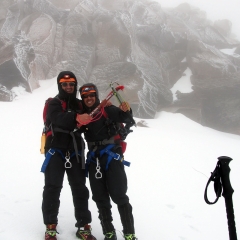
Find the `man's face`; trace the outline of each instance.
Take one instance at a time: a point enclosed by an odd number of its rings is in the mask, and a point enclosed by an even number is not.
[[[62,88],[65,92],[70,93],[70,94],[74,92],[75,82],[65,82],[61,83]]]
[[[86,106],[90,108],[91,107],[95,104],[96,100],[96,94],[94,93],[87,93],[83,95],[82,94],[82,98]]]

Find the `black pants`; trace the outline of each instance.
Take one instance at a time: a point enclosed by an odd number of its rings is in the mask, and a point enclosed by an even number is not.
[[[71,188],[75,213],[75,217],[77,221],[76,227],[81,227],[86,224],[91,222],[91,214],[88,208],[89,191],[86,186],[85,170],[81,170],[82,164],[77,162],[76,157],[74,157],[69,161],[73,164],[71,168],[65,168],[65,162],[62,157],[57,151],[51,158],[45,172],[45,184],[43,193],[43,197],[42,208],[44,224],[58,224],[58,217],[57,219],[60,203],[60,193],[62,188],[65,171],[67,173],[69,184]]]
[[[95,201],[99,211],[99,217],[103,229],[103,233],[110,232],[114,230],[112,222],[111,203],[111,198],[114,203],[118,205],[118,208],[120,215],[123,227],[123,233],[134,233],[134,225],[133,221],[132,208],[129,202],[129,198],[126,194],[127,190],[127,177],[124,169],[124,165],[119,161],[113,159],[110,163],[107,170],[105,170],[108,156],[109,155],[105,154],[99,159],[102,176],[102,178],[98,179],[95,177],[96,171],[96,163],[91,162],[89,166],[89,179],[92,192],[93,200]],[[119,155],[122,153],[118,151]]]

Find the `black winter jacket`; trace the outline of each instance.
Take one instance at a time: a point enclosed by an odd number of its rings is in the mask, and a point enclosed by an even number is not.
[[[61,101],[59,99],[59,95],[50,101],[48,106],[47,115],[47,121],[52,124],[53,134],[47,137],[45,148],[46,153],[50,148],[57,148],[66,151],[68,150],[72,152],[74,151],[73,138],[69,133],[58,132],[57,129],[58,128],[68,132],[74,132],[75,139],[77,144],[78,150],[81,150],[81,145],[82,141],[81,132],[76,126],[76,112],[81,113],[81,102],[79,99],[75,98],[71,100],[70,105],[67,101],[67,108],[64,112]]]
[[[114,123],[114,122],[119,123],[132,123],[132,121],[130,117],[129,118],[129,114],[123,111],[119,108],[113,105],[104,108],[104,109],[107,114],[107,119],[103,114],[100,119],[92,122],[83,127],[84,129],[84,133],[86,141],[89,142],[101,141],[105,139],[108,139],[115,135],[116,135],[115,129],[114,128],[114,124],[111,124],[111,122]],[[110,120],[110,125],[108,126],[107,122],[108,124]]]

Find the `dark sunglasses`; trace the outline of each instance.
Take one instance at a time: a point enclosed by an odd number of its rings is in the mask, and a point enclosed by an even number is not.
[[[96,96],[95,93],[91,93],[91,94],[82,95],[82,98],[88,98],[88,97],[92,98]]]
[[[75,83],[73,82],[68,82],[70,83],[64,82],[60,84],[64,87],[70,86],[71,87],[75,86]]]

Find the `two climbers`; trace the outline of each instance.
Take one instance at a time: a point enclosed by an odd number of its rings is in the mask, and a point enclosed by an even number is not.
[[[98,88],[93,84],[85,84],[80,89],[82,101],[76,99],[77,87],[77,80],[74,74],[68,71],[64,71],[59,74],[57,80],[59,94],[48,102],[48,106],[46,112],[46,123],[47,129],[46,133],[45,154],[46,158],[43,165],[42,170],[45,176],[45,184],[43,194],[42,209],[44,224],[46,225],[45,240],[56,240],[57,227],[58,221],[58,214],[60,203],[60,195],[63,183],[64,174],[67,174],[72,193],[75,212],[76,224],[77,230],[76,235],[79,239],[86,240],[97,240],[91,233],[91,214],[88,208],[89,191],[86,186],[84,148],[84,144],[81,134],[83,131],[88,147],[87,162],[86,167],[88,171],[93,198],[98,208],[100,221],[104,235],[106,240],[110,239],[114,240],[118,239],[112,221],[111,200],[117,205],[123,227],[123,231],[125,240],[136,240],[132,207],[126,194],[127,190],[127,178],[123,164],[127,165],[123,157],[124,145],[119,132],[119,124],[123,123],[132,124],[132,117],[129,117],[129,105],[126,103],[121,104],[120,108],[113,106],[104,107],[97,113],[97,117],[92,117],[88,114],[99,105]]]

